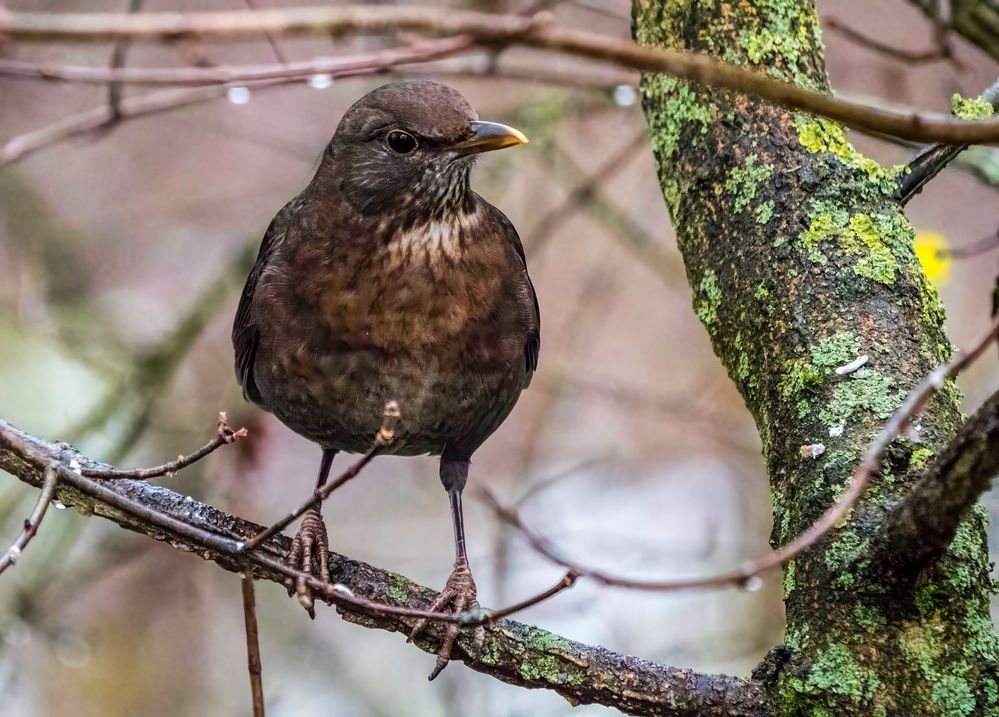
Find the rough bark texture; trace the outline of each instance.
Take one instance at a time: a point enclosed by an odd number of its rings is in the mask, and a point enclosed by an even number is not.
[[[976,45],[992,57],[999,61],[999,0],[951,0],[949,18],[946,25],[954,31]],[[944,4],[939,0],[911,0],[932,19],[936,19],[939,7]]]
[[[784,544],[814,520],[838,497],[866,445],[906,392],[952,351],[943,329],[943,307],[914,257],[912,228],[892,197],[897,174],[858,154],[846,140],[841,126],[728,92],[707,90],[662,75],[645,74],[641,91],[662,185],[693,290],[693,307],[710,334],[713,346],[742,393],[761,433],[774,504],[773,546]],[[871,488],[844,524],[811,551],[788,565],[785,574],[786,644],[774,650],[756,674],[766,685],[772,715],[983,715],[999,713],[999,645],[989,615],[990,580],[983,511],[978,506],[965,517],[947,551],[930,567],[918,573],[895,570],[892,561],[872,562],[869,546],[889,510],[910,490],[926,462],[952,439],[961,421],[956,387],[948,385],[918,421],[918,439],[894,442]],[[828,91],[819,29],[813,0],[634,0],[634,33],[639,44],[705,52],[820,91]],[[833,371],[862,355],[870,357],[863,368],[842,376]],[[803,446],[824,445],[817,458]]]
[[[664,717],[697,717],[703,715],[731,717],[762,717],[762,689],[756,682],[657,664],[646,660],[575,642],[543,629],[504,619],[487,629],[485,643],[477,660],[472,657],[476,649],[470,634],[459,638],[454,657],[476,670],[517,686],[553,690],[573,704],[603,704],[628,714]],[[67,444],[50,444],[24,433],[0,420],[0,469],[35,487],[41,486],[47,465],[59,469],[62,480],[56,496],[62,503],[86,515],[98,515],[128,529],[167,543],[176,550],[193,553],[235,573],[250,567],[256,578],[281,583],[282,579],[258,553],[270,559],[287,554],[291,541],[282,534],[262,545],[259,551],[239,558],[206,544],[187,528],[221,537],[222,543],[245,540],[263,530],[260,526],[159,486],[133,480],[96,481],[84,478],[69,468],[74,460],[81,469],[109,467],[94,463]],[[328,557],[332,579],[360,597],[402,607],[428,610],[437,593],[404,577],[331,552]],[[336,607],[345,620],[367,627],[409,634],[415,618],[361,611],[341,604]],[[445,632],[443,626],[432,622],[416,644],[422,650],[436,655]],[[157,523],[129,508],[130,504],[160,517]],[[96,487],[100,493],[87,492],[88,486]]]

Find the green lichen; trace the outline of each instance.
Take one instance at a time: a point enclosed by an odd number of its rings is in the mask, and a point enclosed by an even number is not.
[[[960,95],[955,93],[951,99],[952,112],[956,117],[966,120],[982,120],[990,118],[996,113],[991,103],[981,97],[975,98],[964,98]]]
[[[854,569],[860,569],[869,562],[865,557],[869,550],[869,539],[861,537],[851,529],[844,529],[830,545],[824,554],[825,563],[831,574],[835,575],[836,581],[842,588],[850,589],[855,586],[857,579]]]
[[[860,153],[847,141],[843,126],[822,118],[816,118],[809,115],[798,115],[795,120],[799,135],[799,143],[810,153],[829,153],[849,168],[862,172],[870,182],[886,196],[894,190],[896,176],[899,170],[886,170],[875,161],[865,157]]]
[[[843,209],[821,201],[813,201],[813,213],[810,226],[800,235],[802,245],[811,261],[823,265],[828,263],[828,257],[821,250],[821,243],[835,241],[839,254],[858,258],[852,268],[856,274],[888,285],[894,284],[898,267],[897,254],[912,254],[911,244],[912,234],[911,227],[901,214],[896,212],[876,216],[860,213],[851,216]]]
[[[819,654],[810,671],[806,686],[847,696],[857,704],[873,696],[880,683],[875,673],[871,670],[860,666],[846,647],[841,644],[835,643]]]
[[[784,567],[783,582],[784,594],[785,600],[795,590],[796,584],[796,561],[792,559]]]
[[[858,603],[852,606],[851,612],[857,625],[869,633],[876,633],[884,628],[886,624],[886,620],[881,610],[866,604]]]
[[[941,715],[948,717],[964,717],[974,714],[976,709],[976,700],[966,680],[953,675],[947,675],[942,677],[934,684],[932,692],[932,699],[940,707]]]
[[[788,401],[792,400],[807,387],[821,384],[823,377],[821,371],[805,358],[785,361],[783,374],[779,383],[778,390],[783,400]]]
[[[929,460],[934,454],[933,450],[926,448],[920,448],[915,450],[914,450],[910,456],[909,465],[911,468],[920,469],[924,468]]]
[[[834,334],[821,340],[810,349],[812,361],[815,365],[826,369],[826,373],[830,373],[832,369],[845,364],[855,359],[860,351],[860,344],[855,334],[850,331],[839,331]]]
[[[721,291],[718,285],[714,270],[708,269],[704,273],[697,292],[696,314],[705,325],[709,326],[717,320],[717,311],[721,302]]]
[[[706,134],[710,125],[714,121],[715,113],[711,106],[703,103],[698,93],[690,83],[667,75],[647,73],[642,78],[641,89],[647,99],[662,107],[662,111],[656,113],[654,124],[650,133],[654,149],[660,161],[669,160],[677,153],[681,136],[686,128],[692,130],[691,138],[694,142],[698,136]]]
[[[734,198],[733,208],[736,214],[740,213],[755,199],[759,186],[769,178],[773,171],[773,166],[760,162],[756,155],[749,155],[743,165],[733,167],[725,184],[726,189]]]
[[[755,211],[757,223],[761,225],[765,225],[769,223],[773,216],[775,208],[775,200],[767,200],[756,207]]]
[[[398,605],[407,604],[409,597],[409,590],[410,582],[403,576],[393,573],[388,573],[386,594],[390,601]]]
[[[864,411],[872,413],[875,418],[885,419],[892,415],[904,397],[904,391],[891,391],[895,383],[893,378],[870,369],[860,369],[836,386],[830,401],[820,412],[820,419],[829,426],[834,426],[844,424],[857,413]]]

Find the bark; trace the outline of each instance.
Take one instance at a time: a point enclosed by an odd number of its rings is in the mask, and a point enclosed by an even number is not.
[[[650,661],[575,642],[545,630],[503,618],[487,629],[485,644],[477,659],[471,634],[460,637],[454,655],[473,669],[514,685],[553,690],[573,704],[603,704],[628,714],[667,717],[725,716],[730,717],[761,717],[762,691],[757,682],[657,664]],[[58,470],[60,478],[57,500],[83,514],[101,516],[123,527],[166,543],[177,550],[192,553],[236,573],[250,568],[256,578],[281,583],[284,577],[273,569],[276,557],[287,554],[291,541],[281,534],[247,556],[235,556],[230,547],[257,534],[264,528],[159,486],[135,480],[98,481],[79,475],[91,468],[109,468],[93,462],[67,444],[48,443],[24,433],[0,420],[0,469],[35,487],[42,487],[46,468]],[[404,577],[331,552],[328,557],[332,579],[359,597],[397,606],[427,611],[437,593]],[[336,607],[345,620],[367,627],[409,634],[415,618],[361,610],[339,602]],[[432,622],[416,642],[420,649],[435,655],[444,636],[444,627]]]
[[[952,352],[943,330],[944,309],[913,254],[913,231],[893,195],[898,174],[856,153],[839,125],[726,91],[709,90],[662,75],[646,73],[642,81],[642,95],[662,187],[684,259],[695,310],[760,429],[774,503],[773,546],[785,544],[826,510],[843,488],[866,445],[912,387]],[[912,490],[929,458],[950,443],[961,422],[956,388],[950,383],[920,417],[915,438],[893,443],[871,488],[842,526],[785,570],[786,640],[756,672],[766,688],[771,715],[979,715],[999,713],[999,645],[989,615],[990,577],[982,508],[976,506],[964,517],[940,558],[923,569],[872,560],[871,543],[898,502]],[[707,53],[821,92],[829,91],[813,0],[699,1],[635,0],[633,26],[638,44]],[[863,368],[843,375],[834,371],[865,354]],[[816,444],[825,448],[817,457],[801,448]]]

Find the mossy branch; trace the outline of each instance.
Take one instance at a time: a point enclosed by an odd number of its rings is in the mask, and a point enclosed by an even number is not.
[[[993,478],[999,473],[999,392],[997,392],[964,424],[944,451],[930,463],[907,497],[901,501],[889,515],[879,536],[872,540],[871,566],[881,575],[889,574],[911,580],[917,577],[920,569],[930,565],[941,556],[953,540],[961,522],[975,504],[980,495],[989,489]]]
[[[488,628],[485,646],[476,660],[471,636],[460,637],[455,657],[477,671],[518,686],[553,690],[574,704],[602,704],[633,715],[676,717],[719,714],[735,717],[757,717],[763,714],[762,688],[756,683],[722,675],[710,675],[659,664],[573,641],[536,627],[502,618]],[[255,578],[282,584],[285,575],[275,571],[273,553],[287,552],[291,540],[279,534],[259,551],[238,556],[217,546],[244,540],[260,532],[262,527],[162,487],[135,480],[98,481],[84,475],[91,469],[107,469],[64,443],[49,443],[27,434],[0,420],[0,468],[32,486],[42,487],[46,469],[59,472],[58,500],[85,515],[99,515],[125,528],[165,542],[178,551],[194,553],[234,573],[250,568]],[[437,593],[404,577],[331,552],[328,557],[333,580],[355,596],[393,606],[427,611]],[[409,634],[414,618],[359,609],[338,601],[337,608],[345,620],[368,627]],[[416,644],[424,651],[435,654],[444,636],[444,625],[432,623]],[[217,540],[206,541],[198,536],[214,536]]]

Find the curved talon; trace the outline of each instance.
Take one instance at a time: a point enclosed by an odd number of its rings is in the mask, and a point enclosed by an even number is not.
[[[475,584],[467,564],[456,566],[441,592],[429,608],[430,612],[450,612],[457,615],[479,608]],[[436,664],[428,679],[432,681],[440,674],[450,661],[454,645],[462,629],[458,623],[447,623],[445,636],[437,655]],[[481,624],[474,628],[473,637],[476,648],[472,661],[477,661],[484,645],[485,629]],[[426,627],[428,623],[427,618],[421,618],[414,626],[407,641],[414,641]]]
[[[327,583],[331,581],[328,564],[326,559],[329,546],[327,531],[320,511],[316,508],[312,508],[304,514],[300,528],[293,541],[286,561],[293,567],[308,573]],[[294,581],[290,579],[284,582],[290,596],[296,595],[299,602],[313,620],[315,618],[314,599],[311,589],[304,578],[299,578]],[[318,571],[314,567],[314,557],[318,558]]]

